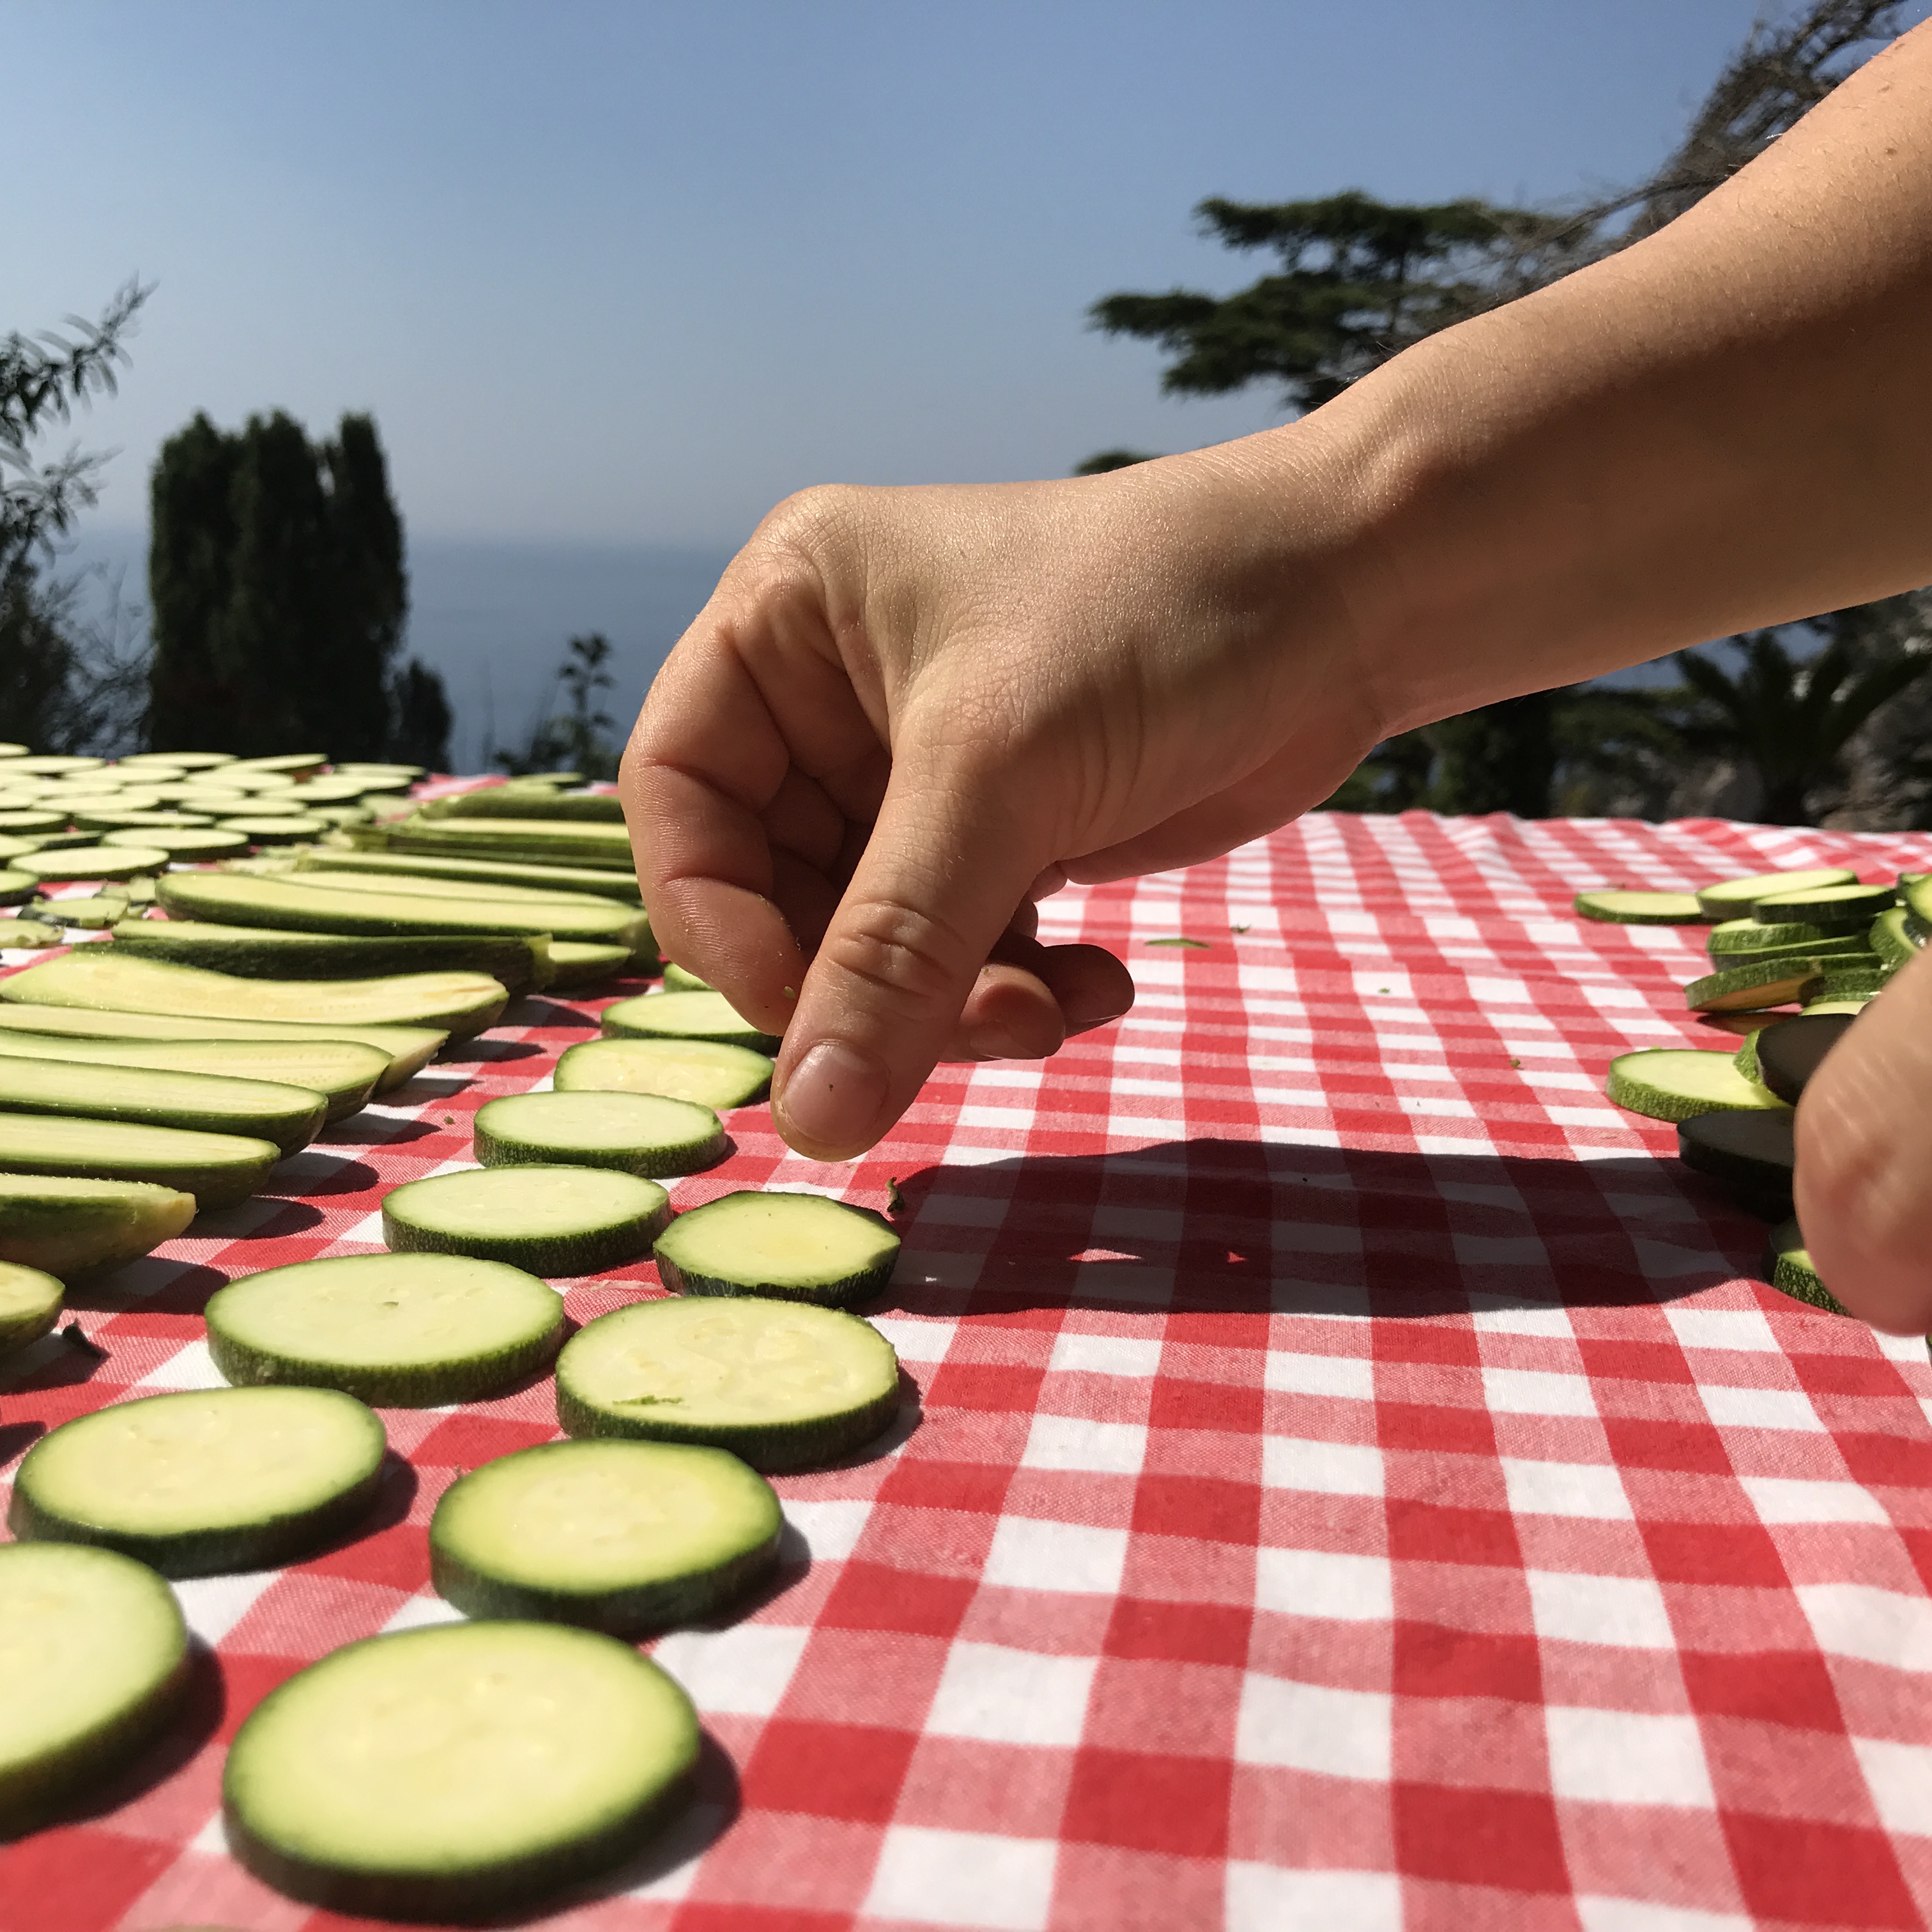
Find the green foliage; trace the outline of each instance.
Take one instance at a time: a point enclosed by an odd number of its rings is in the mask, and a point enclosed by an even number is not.
[[[1140,452],[1124,448],[1114,448],[1097,452],[1078,465],[1071,473],[1076,477],[1107,473],[1156,459],[1154,453]]]
[[[393,680],[394,722],[387,755],[391,758],[421,765],[432,771],[448,771],[452,767],[449,738],[454,718],[442,679],[418,658],[411,658]]]
[[[164,446],[152,478],[149,576],[154,646],[148,713],[149,735],[156,747],[192,744],[250,755],[312,742],[340,758],[398,756],[405,733],[417,746],[433,729],[441,680],[418,662],[395,670],[408,604],[402,525],[388,490],[385,460],[373,422],[365,416],[344,415],[334,440],[316,446],[292,418],[278,411],[229,434],[200,415]]]
[[[594,632],[570,639],[556,674],[552,702],[560,691],[566,700],[566,709],[553,711],[534,727],[521,749],[497,748],[494,762],[512,776],[566,769],[591,779],[610,779],[616,776],[621,748],[612,740],[616,721],[601,707],[600,695],[615,682],[606,667],[613,649],[603,634]]]

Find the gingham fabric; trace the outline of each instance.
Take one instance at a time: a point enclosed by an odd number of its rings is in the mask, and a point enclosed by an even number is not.
[[[1042,936],[1100,941],[1132,962],[1136,1010],[1047,1063],[942,1069],[890,1144],[854,1168],[815,1166],[786,1152],[761,1108],[734,1114],[730,1160],[674,1188],[680,1208],[745,1185],[812,1188],[878,1208],[901,1190],[903,1264],[875,1310],[920,1394],[878,1450],[829,1472],[777,1479],[790,1526],[779,1584],[740,1618],[651,1646],[698,1702],[709,1738],[697,1804],[662,1840],[534,1922],[575,1932],[1732,1932],[1741,1928],[1919,1927],[1932,1912],[1932,1371],[1924,1349],[1782,1298],[1756,1276],[1765,1232],[1676,1162],[1671,1130],[1620,1113],[1600,1096],[1607,1060],[1633,1046],[1735,1043],[1687,1018],[1678,989],[1700,962],[1700,931],[1586,925],[1569,914],[1574,890],[1612,883],[1673,888],[1776,866],[1851,863],[1870,878],[1932,864],[1932,842],[1725,825],[1438,820],[1318,816],[1213,865],[1051,902]],[[84,1817],[0,1852],[0,1922],[10,1932],[152,1932],[175,1924],[309,1932],[356,1923],[280,1899],[228,1860],[217,1810],[224,1743],[268,1688],[346,1640],[450,1616],[428,1588],[425,1523],[456,1474],[556,1432],[544,1380],[491,1403],[385,1415],[398,1460],[378,1517],[354,1540],[289,1571],[185,1582],[178,1593],[207,1651],[184,1720]],[[282,1167],[274,1188],[73,1300],[100,1357],[50,1338],[10,1367],[0,1392],[0,1456],[16,1458],[46,1426],[129,1395],[214,1384],[197,1311],[225,1279],[276,1263],[374,1249],[387,1186],[466,1163],[475,1106],[543,1081],[559,1048],[594,1031],[596,1004],[536,1000]],[[577,1322],[659,1288],[644,1262],[560,1288]]]

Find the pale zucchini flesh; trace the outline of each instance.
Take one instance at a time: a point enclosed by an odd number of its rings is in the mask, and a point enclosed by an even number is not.
[[[1629,1052],[1611,1060],[1606,1084],[1607,1096],[1616,1104],[1653,1119],[1674,1122],[1718,1110],[1778,1108],[1786,1105],[1751,1076],[1748,1069],[1731,1054],[1697,1049],[1654,1048]]]
[[[744,1047],[712,1042],[662,1038],[608,1038],[579,1042],[560,1054],[553,1080],[556,1091],[621,1091],[661,1095],[703,1105],[719,1113],[763,1099],[769,1090],[773,1066],[770,1057]]]
[[[502,985],[487,976],[469,973],[425,973],[361,980],[269,982],[241,978],[168,962],[134,958],[111,946],[96,944],[0,980],[0,1000],[197,1018],[296,1022],[320,1028],[333,1022],[361,1025],[395,1024],[436,1027],[458,1038],[480,1032],[500,1016],[508,997]]]
[[[104,930],[127,917],[130,903],[125,898],[111,898],[104,896],[88,896],[38,901],[32,909],[30,917],[60,926]]]
[[[323,1023],[200,1018],[161,1013],[98,1011],[83,1008],[8,1003],[0,998],[0,1052],[14,1039],[97,1042],[250,1042],[286,1045],[298,1050],[316,1046],[347,1045],[362,1047],[382,1055],[386,1064],[375,1084],[378,1093],[400,1084],[428,1063],[448,1038],[441,1030],[425,1028],[340,1025]]]
[[[663,989],[667,992],[683,991],[705,992],[715,990],[709,982],[673,962],[665,964],[663,972]]]
[[[0,1357],[25,1347],[50,1331],[58,1320],[64,1301],[64,1285],[56,1276],[34,1268],[8,1261],[0,1261]],[[0,1202],[0,1248],[4,1245],[4,1202]]]
[[[76,1174],[30,1175],[0,1172],[0,1261],[65,1278],[89,1270],[108,1269],[141,1256],[185,1230],[197,1211],[195,1196],[180,1188],[143,1181],[92,1178]]]
[[[124,830],[110,830],[103,836],[103,845],[140,844],[165,851],[172,862],[188,862],[224,858],[247,852],[250,842],[244,834],[209,826],[170,830],[146,828],[145,836]]]
[[[250,1196],[265,1184],[283,1150],[272,1141],[248,1136],[182,1129],[118,1120],[0,1111],[0,1174],[148,1181],[194,1196],[202,1209],[230,1205]]]
[[[63,1424],[33,1445],[17,1472],[8,1522],[22,1540],[94,1544],[139,1559],[169,1577],[268,1568],[302,1558],[365,1516],[376,1498],[387,1444],[381,1420],[360,1401],[332,1389],[266,1387],[184,1391],[120,1402]]]
[[[14,860],[12,867],[43,880],[123,880],[164,868],[170,862],[170,854],[154,846],[104,845],[41,850]]]
[[[756,1468],[778,1472],[834,1462],[874,1439],[891,1424],[901,1404],[897,1356],[883,1334],[856,1316],[813,1304],[751,1298],[670,1298],[638,1301],[592,1321],[569,1340],[558,1360],[556,1382],[559,1422],[572,1437],[634,1438],[708,1445],[729,1450]]]
[[[242,1135],[273,1142],[284,1154],[308,1144],[322,1125],[327,1109],[325,1097],[312,1090],[274,1082],[224,1076],[0,1054],[0,1110],[12,1114],[57,1114],[73,1121],[122,1122],[218,1135]]]
[[[775,1053],[779,1043],[778,1037],[765,1033],[736,1012],[724,995],[713,991],[651,994],[616,1002],[604,1010],[600,1024],[604,1036],[658,1038],[711,1042]]]
[[[338,1390],[379,1406],[423,1407],[478,1400],[502,1391],[550,1361],[562,1337],[562,1299],[530,1274],[500,1263],[428,1254],[352,1256],[293,1264],[237,1280],[214,1294],[205,1310],[209,1352],[219,1372],[236,1386],[286,1384]]]
[[[476,890],[499,885],[524,887],[545,892],[567,892],[613,897],[634,907],[639,895],[634,874],[611,870],[482,858],[441,857],[424,854],[363,849],[340,851],[318,846],[301,854],[296,868],[304,877],[344,870],[375,872],[392,879],[414,877],[443,880]]]
[[[633,1852],[687,1798],[700,1737],[690,1699],[659,1667],[616,1639],[560,1624],[494,1621],[449,1624],[376,1636],[340,1648],[278,1686],[244,1720],[229,1752],[223,1781],[230,1848],[256,1876],[293,1898],[361,1917],[445,1921],[506,1912]]]
[[[898,1237],[882,1216],[814,1195],[740,1190],[682,1214],[658,1240],[652,1251],[664,1285],[681,1294],[766,1296],[839,1306],[867,1298],[882,1291],[890,1280],[901,1247]]]
[[[1852,921],[1862,928],[1895,900],[1894,887],[1862,884],[1855,880],[1833,885],[1785,890],[1764,896],[1753,903],[1753,916],[1763,920],[1800,920],[1816,923]]]
[[[485,1103],[474,1116],[476,1158],[485,1167],[553,1163],[612,1168],[647,1178],[693,1173],[716,1163],[727,1151],[728,1141],[717,1114],[709,1108],[676,1100],[634,1094],[550,1092],[507,1096]]]
[[[783,1517],[771,1486],[738,1457],[714,1448],[616,1439],[545,1444],[503,1456],[459,1478],[439,1501],[429,1532],[432,1582],[441,1596],[472,1618],[527,1618],[574,1624],[626,1638],[710,1616],[767,1575],[776,1563]]]
[[[1724,881],[1699,889],[1696,896],[1705,910],[1715,918],[1724,920],[1749,911],[1759,900],[1778,892],[1856,883],[1856,874],[1844,868],[1823,868],[1758,874]]]
[[[180,1610],[167,1586],[146,1566],[109,1550],[56,1544],[12,1543],[0,1548],[0,1838],[17,1835],[46,1822],[68,1801],[134,1756],[168,1722],[187,1684],[187,1634]]]
[[[1619,890],[1604,890],[1577,894],[1573,904],[1579,916],[1601,922],[1677,925],[1708,923],[1708,916],[1694,895],[1679,892]]]
[[[586,941],[553,939],[548,943],[550,975],[545,990],[556,993],[598,984],[614,976],[638,971],[641,964],[637,955],[627,947]]]
[[[446,796],[424,807],[428,818],[528,818],[622,825],[622,801],[614,794],[559,792],[555,788],[511,784]]]
[[[635,1260],[648,1252],[668,1213],[668,1194],[655,1181],[606,1169],[558,1164],[481,1168],[430,1177],[394,1188],[384,1197],[382,1210],[385,1241],[394,1252],[458,1256],[502,1262],[546,1277],[585,1276]]]

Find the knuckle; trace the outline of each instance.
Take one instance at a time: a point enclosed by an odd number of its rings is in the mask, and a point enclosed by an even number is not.
[[[903,1010],[929,1008],[957,994],[962,962],[969,956],[962,936],[944,922],[905,904],[887,900],[868,900],[847,908],[825,941],[821,956],[828,963],[861,982]]]

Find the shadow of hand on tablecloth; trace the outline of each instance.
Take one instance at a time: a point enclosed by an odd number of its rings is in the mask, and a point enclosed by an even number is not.
[[[955,1312],[968,1307],[1442,1316],[1480,1306],[1640,1304],[1676,1300],[1757,1269],[1766,1233],[1704,1178],[1673,1160],[1639,1154],[1587,1160],[1496,1154],[1432,1154],[1201,1138],[1102,1155],[1019,1156],[981,1165],[930,1167],[898,1182],[907,1210],[896,1222],[907,1246],[892,1288],[866,1312]]]

